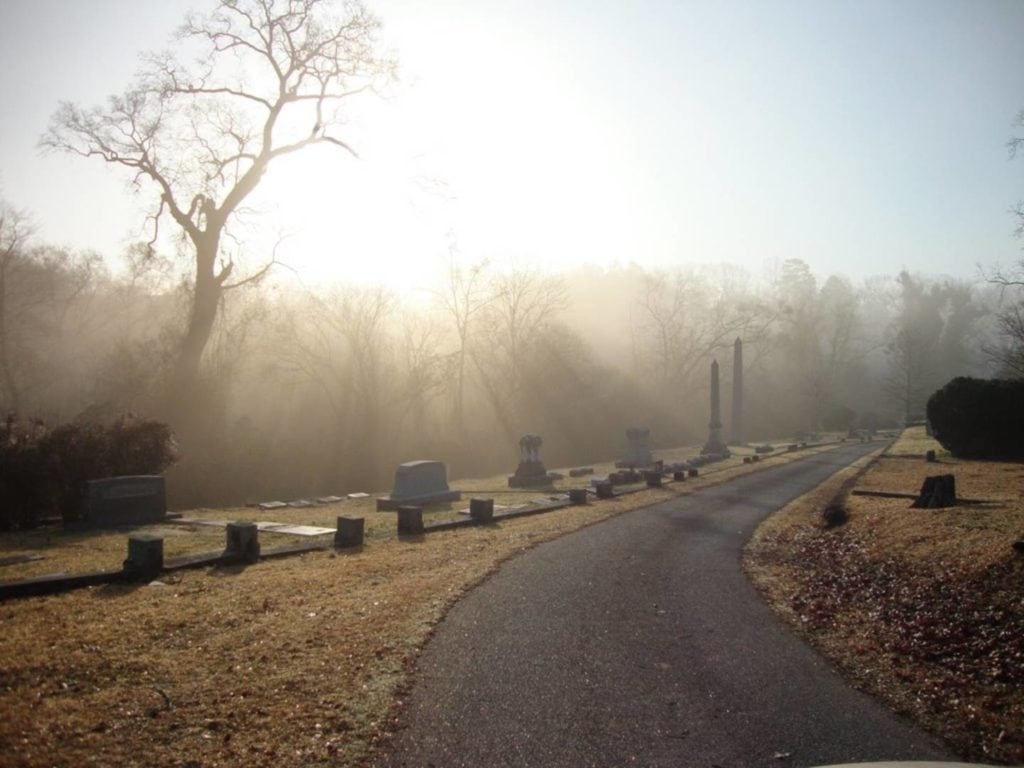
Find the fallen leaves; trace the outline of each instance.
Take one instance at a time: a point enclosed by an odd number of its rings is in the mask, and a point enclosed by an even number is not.
[[[1024,762],[1024,561],[1007,545],[1004,531],[1024,527],[1024,505],[1020,500],[980,512],[963,507],[941,513],[905,509],[903,502],[863,497],[851,498],[851,522],[843,529],[826,531],[816,524],[816,513],[827,497],[827,490],[811,501],[807,499],[761,531],[749,553],[749,571],[770,600],[855,680],[948,740],[965,757],[988,761]],[[883,460],[860,483],[866,486],[897,490],[925,467],[906,460]],[[955,470],[976,486],[996,494],[1007,468],[996,463],[961,462]]]

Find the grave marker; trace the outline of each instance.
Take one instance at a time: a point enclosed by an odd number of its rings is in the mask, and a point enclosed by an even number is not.
[[[525,434],[519,439],[520,455],[520,462],[514,474],[508,477],[508,487],[533,487],[549,485],[552,481],[545,468],[540,456],[540,448],[543,442],[541,435],[531,434]]]
[[[166,493],[164,476],[155,475],[138,475],[113,477],[87,481],[83,520],[87,525],[97,527],[111,527],[159,522],[166,520]]]
[[[156,579],[163,570],[163,537],[147,534],[137,534],[129,537],[128,544],[128,556],[123,565],[123,571],[126,577],[132,581],[147,582]]]
[[[393,490],[389,496],[377,499],[377,511],[395,510],[404,505],[422,505],[457,500],[461,498],[461,492],[451,490],[447,482],[446,467],[443,462],[431,460],[421,460],[400,464],[396,470]]]
[[[342,548],[359,547],[363,545],[364,539],[364,518],[356,518],[344,516],[337,516],[337,526],[334,538],[334,544],[335,548]]]

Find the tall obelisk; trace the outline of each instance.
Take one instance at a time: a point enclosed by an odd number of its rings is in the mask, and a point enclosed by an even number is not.
[[[728,450],[722,439],[722,427],[720,413],[719,377],[719,368],[717,360],[713,360],[711,367],[711,388],[710,397],[711,415],[709,425],[709,439],[701,451],[702,455],[713,454],[728,454]]]
[[[745,439],[743,419],[743,368],[742,341],[738,336],[734,343],[734,350],[732,380],[732,402],[730,444],[735,445],[745,445]]]

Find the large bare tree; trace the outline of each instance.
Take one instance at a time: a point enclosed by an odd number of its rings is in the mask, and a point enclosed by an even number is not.
[[[262,277],[274,262],[268,257],[246,274],[238,274],[230,227],[237,221],[241,206],[276,159],[322,144],[355,155],[354,149],[339,136],[343,107],[356,95],[375,88],[393,77],[394,62],[378,53],[376,38],[379,22],[358,0],[345,0],[340,6],[325,0],[221,0],[213,12],[205,16],[190,15],[177,33],[177,50],[147,57],[137,81],[123,95],[110,97],[106,106],[87,109],[68,103],[61,104],[41,145],[101,160],[129,171],[134,189],[152,197],[151,220],[154,244],[161,225],[169,216],[194,260],[191,305],[172,376],[171,397],[187,398],[193,390],[225,291]]]

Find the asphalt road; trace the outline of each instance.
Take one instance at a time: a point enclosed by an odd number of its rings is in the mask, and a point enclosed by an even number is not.
[[[877,760],[952,760],[939,745],[869,697],[850,688],[829,664],[782,626],[752,588],[741,569],[741,549],[761,519],[875,446],[858,443],[754,474],[668,502],[629,513],[540,546],[510,561],[451,610],[420,658],[417,681],[404,709],[402,727],[382,765],[451,768],[459,766],[700,766],[784,768]]]

